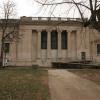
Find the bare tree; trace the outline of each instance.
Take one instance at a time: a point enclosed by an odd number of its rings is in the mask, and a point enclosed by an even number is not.
[[[54,11],[57,7],[57,6],[66,5],[67,7],[66,9],[62,9],[64,10],[68,9],[67,10],[69,13],[72,8],[74,10],[70,13],[74,13],[75,15],[75,11],[76,9],[79,13],[83,22],[83,24],[85,27],[89,25],[91,25],[91,26],[99,31],[100,31],[100,1],[98,0],[59,0],[61,1],[53,0],[46,0],[38,1],[40,0],[35,0],[36,2],[40,4],[44,7],[46,6],[46,7],[50,6],[54,8],[53,9],[53,11],[51,8],[50,10],[52,13],[50,14],[53,14]],[[88,20],[85,20],[86,16],[87,14],[88,16]],[[68,7],[68,5],[69,6],[69,10]],[[54,7],[52,6],[56,6],[55,7]],[[89,13],[86,12],[88,11]]]
[[[3,3],[1,6],[1,11],[0,15],[1,13],[0,25],[1,31],[2,29],[1,36],[1,57],[0,55],[1,59],[0,60],[1,60],[0,64],[2,65],[0,66],[5,66],[3,64],[4,60],[4,56],[6,51],[5,52],[6,48],[5,42],[8,41],[10,42],[15,40],[18,36],[18,31],[17,33],[16,28],[18,28],[18,20],[14,19],[14,17],[16,13],[15,7],[16,7],[15,3],[12,1],[8,0],[4,2]]]

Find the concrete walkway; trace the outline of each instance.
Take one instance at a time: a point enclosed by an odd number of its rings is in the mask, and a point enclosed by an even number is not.
[[[76,75],[72,73],[65,70],[51,70],[47,71],[49,72],[49,85],[51,97],[51,100],[100,100],[100,86],[86,79],[83,79]]]

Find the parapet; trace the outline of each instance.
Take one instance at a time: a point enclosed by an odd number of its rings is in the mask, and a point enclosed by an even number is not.
[[[82,22],[82,19],[80,18],[73,18],[59,17],[30,17],[22,16],[21,19],[21,21],[75,21]],[[85,19],[86,19],[86,18],[85,17]]]

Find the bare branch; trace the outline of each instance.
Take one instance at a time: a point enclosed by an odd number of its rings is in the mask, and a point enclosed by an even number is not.
[[[83,22],[84,26],[88,26],[89,25],[93,26],[93,28],[100,30],[99,27],[100,29],[100,1],[98,0],[63,0],[59,2],[56,1],[58,0],[48,0],[48,3],[47,0],[45,1],[47,2],[38,1],[40,0],[35,0],[35,1],[43,6],[56,5],[57,6],[67,4],[66,7],[68,8],[65,9],[69,10],[68,13],[71,12],[70,10],[71,8],[73,14],[75,13],[75,9],[77,8],[77,10],[78,10],[82,20],[83,20]],[[67,5],[72,5],[74,6],[70,7],[70,9],[67,7]],[[51,8],[51,12],[53,12],[51,13],[52,15],[54,11],[56,7],[52,10]],[[87,16],[86,15],[89,15],[87,17],[89,18],[86,20],[83,18]],[[87,10],[89,13],[89,14],[86,14]]]
[[[84,20],[83,15],[77,3],[73,0],[72,0],[73,2],[76,6],[81,16],[83,22],[84,24]]]
[[[42,5],[55,5],[64,4],[68,3],[66,4],[74,4],[75,6],[75,3],[73,2],[67,1],[69,2],[65,2],[53,3],[43,3],[39,1],[35,1],[38,3]],[[84,7],[88,9],[89,10],[91,10],[89,7],[79,2],[80,3],[76,3],[76,4]]]

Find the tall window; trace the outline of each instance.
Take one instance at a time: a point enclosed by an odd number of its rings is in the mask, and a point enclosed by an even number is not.
[[[42,31],[41,34],[41,49],[47,49],[47,32],[46,31]]]
[[[67,49],[67,33],[64,29],[64,31],[62,31],[61,36],[61,45],[62,49]]]
[[[51,33],[51,49],[58,49],[58,34],[56,30],[53,30]]]
[[[100,44],[97,44],[97,54],[100,54]]]
[[[10,43],[5,43],[4,46],[4,51],[5,53],[9,53],[10,47]]]

